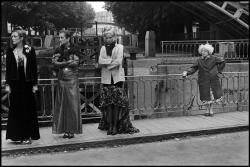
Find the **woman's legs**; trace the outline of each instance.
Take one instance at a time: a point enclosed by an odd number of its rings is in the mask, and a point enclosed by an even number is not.
[[[213,115],[213,111],[212,104],[213,103],[209,104],[209,115],[212,116]]]
[[[213,116],[214,113],[213,112],[212,103],[207,103],[209,104],[205,104],[206,110],[205,116]]]
[[[119,111],[119,107],[117,106],[111,105],[110,104],[107,108],[106,112],[107,116],[108,129],[107,134],[108,135],[112,134],[113,135],[117,134],[118,131],[117,130],[118,117]]]
[[[206,111],[205,115],[209,115],[210,111],[209,104],[207,104],[205,105]]]
[[[119,110],[119,106],[114,106],[113,113],[113,128],[112,135],[118,134],[117,133],[117,126],[118,120]]]
[[[113,128],[113,105],[111,104],[107,106],[106,114],[107,118],[108,128],[107,135],[108,135],[112,134]]]

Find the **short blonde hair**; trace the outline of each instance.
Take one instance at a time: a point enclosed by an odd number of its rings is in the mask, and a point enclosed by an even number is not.
[[[208,44],[201,44],[198,49],[198,51],[201,55],[201,51],[204,50],[206,50],[210,53],[208,54],[212,54],[214,50],[214,47],[211,45],[207,43]]]
[[[106,34],[111,34],[113,37],[116,36],[116,32],[114,28],[110,27],[108,27],[104,29],[103,33],[104,37]]]

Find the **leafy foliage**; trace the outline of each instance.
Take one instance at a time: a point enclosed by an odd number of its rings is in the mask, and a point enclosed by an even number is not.
[[[105,6],[106,10],[111,11],[113,15],[115,22],[120,23],[118,24],[123,24],[126,29],[134,34],[137,30],[140,34],[139,37],[144,39],[145,32],[151,30],[156,31],[156,39],[158,43],[161,40],[165,40],[168,34],[179,32],[183,32],[183,28],[186,23],[192,24],[192,20],[195,16],[190,15],[189,13],[179,8],[170,1],[150,2],[140,2],[142,1],[134,2],[118,2],[106,1]],[[180,3],[186,3],[184,2],[177,2]]]
[[[31,27],[38,26],[41,31],[48,29],[58,29],[70,27],[80,27],[80,25],[86,26],[88,22],[92,22],[95,17],[95,13],[93,9],[90,5],[85,2],[79,2],[81,1],[73,2],[68,1],[62,2],[56,2],[44,1],[40,2],[36,1],[35,2],[31,1],[23,2],[9,1],[1,2],[2,14],[2,19],[4,16],[6,20],[12,24],[21,26],[25,28]]]

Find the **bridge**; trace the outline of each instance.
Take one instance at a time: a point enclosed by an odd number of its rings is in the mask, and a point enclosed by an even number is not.
[[[170,3],[177,6],[186,11],[198,17],[202,20],[203,20],[212,24],[214,24],[224,31],[228,33],[235,34],[240,39],[248,38],[249,34],[249,20],[248,1],[244,4],[240,3],[240,1],[235,2],[227,1],[204,1],[204,3],[203,3],[196,1],[177,2],[171,1]]]
[[[140,115],[151,114],[157,110],[172,111],[178,110],[183,111],[194,95],[196,96],[195,101],[195,110],[201,106],[198,98],[196,79],[192,78],[186,82],[178,75],[171,74],[165,76],[144,76],[126,76],[126,81],[130,98],[130,103],[133,115]],[[225,2],[204,1],[204,3],[196,2],[174,2],[171,3],[192,14],[195,15],[201,19],[217,26],[224,31],[238,36],[238,39],[227,41],[209,41],[214,45],[217,52],[222,52],[225,50],[220,50],[219,42],[234,42],[232,51],[228,55],[228,59],[237,60],[249,60],[249,40],[245,40],[249,37],[249,16],[248,9],[238,3],[225,1]],[[234,73],[230,72],[226,72],[222,79],[224,86],[223,90],[226,97],[224,105],[229,107],[232,103],[236,108],[248,107],[248,93],[249,89],[248,85],[249,73],[244,71]],[[81,92],[82,90],[81,102],[82,116],[99,115],[97,95],[95,93],[99,91],[100,85],[100,78],[95,76],[96,77],[89,77],[80,78]],[[53,79],[39,79],[39,90],[40,94],[38,99],[41,103],[39,110],[39,119],[41,120],[48,119],[50,123],[51,121],[53,110],[54,89],[56,86],[56,79],[52,78]],[[162,41],[162,53],[173,53],[180,57],[181,54],[191,54],[195,52],[198,44],[205,41],[191,40],[193,41]],[[8,96],[4,91],[4,80],[2,80],[2,108],[4,112],[2,116],[2,120],[5,120],[9,109],[8,106]],[[158,89],[155,88],[162,84],[162,80],[166,80],[169,86],[166,90],[170,90],[168,96],[157,93]],[[99,24],[122,27],[120,24],[103,22],[94,22],[90,24]],[[185,82],[189,83],[187,87],[195,88],[190,92],[185,92],[183,86]],[[87,97],[86,94],[87,87],[95,91]],[[42,45],[42,40],[38,38],[38,43]],[[237,82],[237,86],[233,84]],[[50,96],[46,96],[46,94],[50,94]]]

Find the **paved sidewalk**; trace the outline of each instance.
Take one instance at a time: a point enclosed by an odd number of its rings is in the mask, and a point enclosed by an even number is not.
[[[156,141],[173,138],[184,137],[182,136],[193,135],[219,133],[235,131],[242,129],[248,130],[249,126],[249,111],[244,111],[242,112],[232,112],[215,114],[214,117],[207,117],[202,115],[190,116],[175,117],[161,118],[137,120],[132,121],[133,125],[141,131],[135,134],[128,134],[106,135],[106,131],[102,131],[97,128],[99,123],[83,124],[83,134],[75,135],[75,138],[69,139],[65,139],[60,135],[52,134],[52,127],[40,127],[40,140],[35,141],[30,145],[17,145],[8,140],[5,139],[6,135],[6,131],[2,129],[2,156],[13,154],[37,153],[70,150],[81,150],[92,147],[102,147],[109,146]]]

